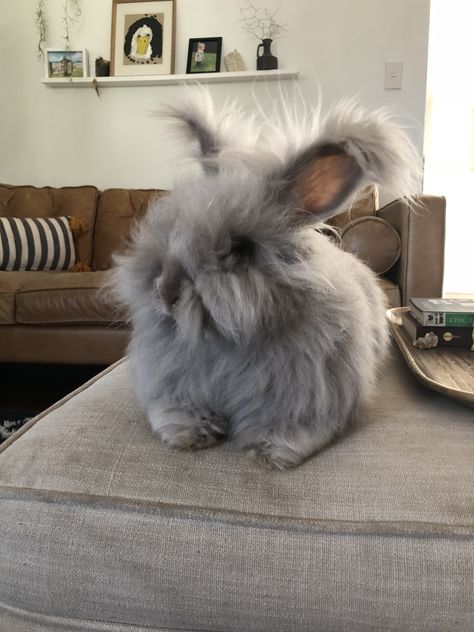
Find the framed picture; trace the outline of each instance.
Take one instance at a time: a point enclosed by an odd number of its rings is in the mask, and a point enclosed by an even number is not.
[[[189,74],[196,73],[214,73],[220,71],[222,41],[222,37],[214,37],[212,38],[194,38],[189,40],[189,43],[186,72]]]
[[[49,78],[79,78],[88,76],[88,63],[87,52],[85,49],[81,50],[65,50],[50,48],[45,49],[45,76]]]
[[[125,76],[171,74],[174,72],[175,14],[175,0],[113,0],[112,13],[111,60],[111,76]]]

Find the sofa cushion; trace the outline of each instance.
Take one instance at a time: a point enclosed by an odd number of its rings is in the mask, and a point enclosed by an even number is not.
[[[145,213],[152,198],[164,195],[167,191],[157,190],[109,189],[102,193],[99,204],[94,241],[94,252],[93,267],[97,270],[104,270],[110,267],[112,254],[123,249],[130,234],[133,223]]]
[[[93,324],[81,324],[72,326],[67,324],[34,324],[30,325],[20,324],[15,324],[0,326],[0,363],[29,363],[84,364],[109,365],[125,355],[130,336],[129,328],[119,324],[114,324],[105,326],[101,323]]]
[[[102,323],[106,324],[121,319],[116,310],[106,299],[102,289],[106,278],[106,272],[86,272],[82,273],[66,272],[0,272],[0,324],[61,324],[72,323],[79,324]]]
[[[92,248],[98,191],[95,186],[68,187],[56,188],[48,187],[38,188],[31,186],[0,186],[0,216],[7,217],[23,217],[38,218],[68,216],[73,216],[83,220],[88,229],[76,240],[77,252],[77,260],[90,266],[92,261]]]
[[[6,629],[50,631],[192,630],[247,632],[381,631],[388,632],[468,632],[472,631],[474,515],[474,430],[471,411],[417,384],[395,350],[380,375],[379,391],[352,431],[293,471],[270,473],[253,462],[230,441],[201,452],[178,451],[160,443],[137,406],[127,363],[122,363],[18,432],[0,453],[0,595],[0,612]]]
[[[0,272],[0,326],[3,324],[13,324],[16,322],[15,317],[15,291],[8,287],[2,285],[4,275],[9,273]]]
[[[347,251],[352,253],[363,261],[378,275],[384,274],[398,261],[401,251],[401,241],[396,229],[383,219],[378,217],[364,217],[351,222],[341,230],[341,246]]]

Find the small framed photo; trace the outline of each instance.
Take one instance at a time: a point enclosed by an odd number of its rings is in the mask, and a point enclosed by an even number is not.
[[[65,50],[50,48],[45,49],[45,76],[48,78],[75,78],[88,77],[88,59],[86,50]]]
[[[113,0],[112,11],[111,62],[110,76],[166,75],[174,73],[175,19],[175,0]]]
[[[194,38],[189,40],[189,44],[188,53],[186,74],[198,73],[215,73],[220,71],[222,41],[222,37],[214,37],[210,38]]]

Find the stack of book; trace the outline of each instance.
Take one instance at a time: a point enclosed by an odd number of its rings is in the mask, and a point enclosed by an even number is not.
[[[474,300],[462,299],[441,299],[409,298],[410,310],[402,313],[402,323],[405,330],[411,339],[414,346],[419,348],[448,347],[466,347],[474,350]]]

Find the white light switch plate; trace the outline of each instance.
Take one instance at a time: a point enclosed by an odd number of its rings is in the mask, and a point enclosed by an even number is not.
[[[403,62],[386,62],[385,67],[385,90],[397,90],[402,88],[403,66]]]
[[[472,110],[471,129],[471,133],[470,154],[470,166],[469,164],[470,171],[474,172],[474,108]]]

